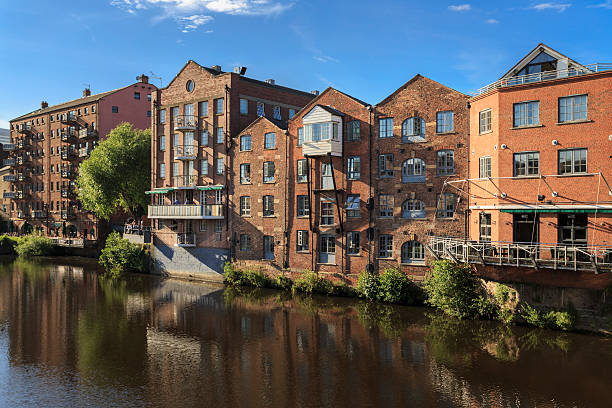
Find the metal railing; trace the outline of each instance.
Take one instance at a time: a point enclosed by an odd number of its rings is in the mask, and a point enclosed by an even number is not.
[[[53,237],[55,238],[51,238],[54,244],[59,246],[76,247],[84,247],[86,242],[94,242],[96,241],[73,238],[57,238]]]
[[[14,166],[16,164],[16,160],[13,158],[9,159],[4,159],[3,162],[3,166]]]
[[[196,238],[195,233],[178,233],[176,234],[177,238],[177,246],[190,247],[195,247],[196,245]]]
[[[598,271],[612,271],[612,246],[590,246],[555,244],[535,244],[497,241],[487,242],[478,242],[456,238],[438,237],[431,237],[428,249],[438,258],[450,259],[456,262],[506,266],[561,269]]]
[[[16,149],[16,145],[13,143],[6,143],[2,144],[3,151],[14,151]]]
[[[90,147],[82,147],[84,148],[79,148],[79,151],[78,156],[81,157],[86,157],[90,154],[93,149]]]
[[[16,198],[16,192],[3,192],[3,198]]]
[[[18,126],[18,132],[21,133],[28,133],[31,129],[31,124],[27,123],[28,124],[22,124]]]
[[[68,160],[72,159],[76,157],[75,151],[71,149],[67,149],[69,150],[63,150],[61,153],[61,159],[64,160]]]
[[[62,170],[61,173],[61,177],[64,178],[70,178],[74,175],[73,174],[71,170]]]
[[[174,146],[174,155],[175,159],[185,158],[194,159],[197,155],[197,151],[194,145],[176,145],[178,146]]]
[[[223,204],[207,204],[203,205],[152,205],[148,207],[148,218],[183,218],[187,219],[191,218],[204,219],[204,218],[219,219],[223,218]]]
[[[47,216],[47,212],[43,210],[36,210],[32,212],[33,216],[33,218],[46,218]]]
[[[174,187],[195,187],[197,184],[198,180],[198,176],[196,175],[189,175],[187,176],[175,176],[172,178]]]
[[[194,115],[177,115],[174,119],[174,129],[179,130],[195,130],[197,127],[197,117]]]
[[[74,212],[73,211],[63,210],[61,212],[61,219],[66,220],[70,219],[74,216]]]
[[[17,177],[14,175],[7,175],[3,176],[3,181],[9,182],[13,182],[16,181]]]
[[[76,113],[70,113],[66,114],[62,114],[60,118],[61,122],[64,123],[70,123],[75,122],[77,121],[77,117]]]
[[[88,128],[83,128],[78,131],[79,138],[85,138],[95,136],[97,135],[97,130],[87,127]]]
[[[571,77],[600,72],[608,71],[612,70],[612,63],[596,63],[594,64],[584,65],[583,68],[571,68],[560,70],[556,70],[530,74],[499,79],[498,81],[478,89],[474,94],[477,95],[483,94],[499,88],[524,84]]]
[[[30,175],[31,174],[27,173],[19,172],[17,175],[17,180],[20,181],[25,181],[25,180],[29,179]]]
[[[21,149],[22,148],[27,147],[25,146],[30,146],[30,141],[27,139],[22,139],[17,141],[17,148]]]

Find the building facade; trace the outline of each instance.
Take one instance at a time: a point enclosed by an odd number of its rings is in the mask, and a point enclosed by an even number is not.
[[[4,150],[10,151],[10,157],[3,164],[11,166],[11,173],[4,176],[3,180],[12,182],[12,190],[3,192],[3,197],[11,199],[9,214],[15,230],[20,232],[39,231],[51,237],[75,238],[96,241],[101,231],[109,227],[100,223],[94,215],[84,211],[76,200],[75,183],[79,165],[99,142],[105,139],[109,132],[120,123],[127,122],[140,129],[148,129],[151,119],[150,102],[152,92],[157,88],[148,82],[148,78],[143,74],[138,82],[119,89],[92,95],[89,89],[84,89],[82,98],[52,106],[43,100],[40,109],[10,120],[11,143],[4,145]]]
[[[147,216],[153,221],[154,254],[160,269],[172,273],[217,273],[228,258],[231,248],[230,213],[237,210],[232,201],[234,185],[232,181],[239,170],[238,163],[240,159],[238,133],[261,116],[277,121],[286,121],[315,96],[312,94],[277,85],[272,80],[260,81],[244,76],[246,69],[239,67],[233,72],[223,72],[219,66],[204,67],[190,60],[166,87],[157,91],[153,98],[152,167],[152,189],[148,192],[153,199]]]

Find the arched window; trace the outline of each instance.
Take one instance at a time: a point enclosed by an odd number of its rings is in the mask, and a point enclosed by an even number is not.
[[[426,141],[425,128],[425,122],[423,118],[417,117],[412,117],[405,120],[402,124],[402,141],[407,143],[422,142]]]
[[[417,158],[413,158],[407,160],[403,162],[402,167],[402,183],[424,183],[426,180],[426,167],[425,162],[421,159]]]
[[[426,218],[425,206],[423,202],[419,200],[410,199],[405,201],[402,205],[402,218]]]
[[[425,259],[425,253],[423,245],[417,241],[407,241],[402,245],[401,250],[401,263],[405,264],[410,263],[424,263]]]

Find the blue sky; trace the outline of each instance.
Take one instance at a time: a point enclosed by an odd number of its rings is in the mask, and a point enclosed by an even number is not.
[[[573,0],[457,1],[261,0],[104,0],[4,2],[0,2],[0,78],[0,127],[7,127],[9,119],[38,108],[42,99],[52,104],[79,97],[86,83],[96,93],[133,83],[138,74],[152,72],[167,84],[189,58],[208,66],[217,64],[228,70],[237,65],[248,66],[247,75],[259,79],[273,78],[280,84],[308,91],[333,86],[374,105],[418,73],[466,93],[495,80],[540,41],[582,63],[612,62],[612,0]]]

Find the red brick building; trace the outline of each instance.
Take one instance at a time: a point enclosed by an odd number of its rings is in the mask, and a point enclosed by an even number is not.
[[[150,126],[151,116],[150,99],[156,87],[148,82],[148,78],[142,74],[139,82],[114,90],[93,95],[89,89],[85,89],[81,98],[52,106],[43,100],[40,108],[10,121],[11,144],[4,144],[4,150],[10,150],[11,157],[3,162],[12,167],[11,174],[3,176],[4,181],[12,182],[12,189],[3,193],[4,197],[12,200],[9,211],[13,229],[22,232],[37,230],[53,237],[67,237],[95,241],[104,227],[96,217],[82,209],[76,199],[74,181],[77,175],[79,163],[86,158],[99,141],[103,140],[114,127],[123,122],[128,122],[140,129],[146,129]]]
[[[153,221],[154,255],[160,268],[170,272],[188,274],[218,272],[229,255],[231,246],[230,213],[239,209],[233,201],[235,184],[231,183],[239,172],[240,159],[238,134],[259,117],[266,117],[276,121],[286,121],[315,96],[311,94],[278,85],[273,80],[261,81],[244,76],[246,68],[237,67],[234,72],[223,72],[219,66],[204,67],[190,60],[166,87],[157,91],[153,98],[152,161],[152,189],[148,192],[153,198],[148,214]],[[285,135],[276,130],[279,141]]]
[[[612,126],[610,119],[612,104],[612,64],[583,65],[541,43],[496,82],[483,88],[470,100],[469,180],[451,184],[458,194],[469,192],[469,238],[475,243],[471,249],[475,262],[574,269],[598,269],[612,266],[612,192],[609,185],[612,180]]]

